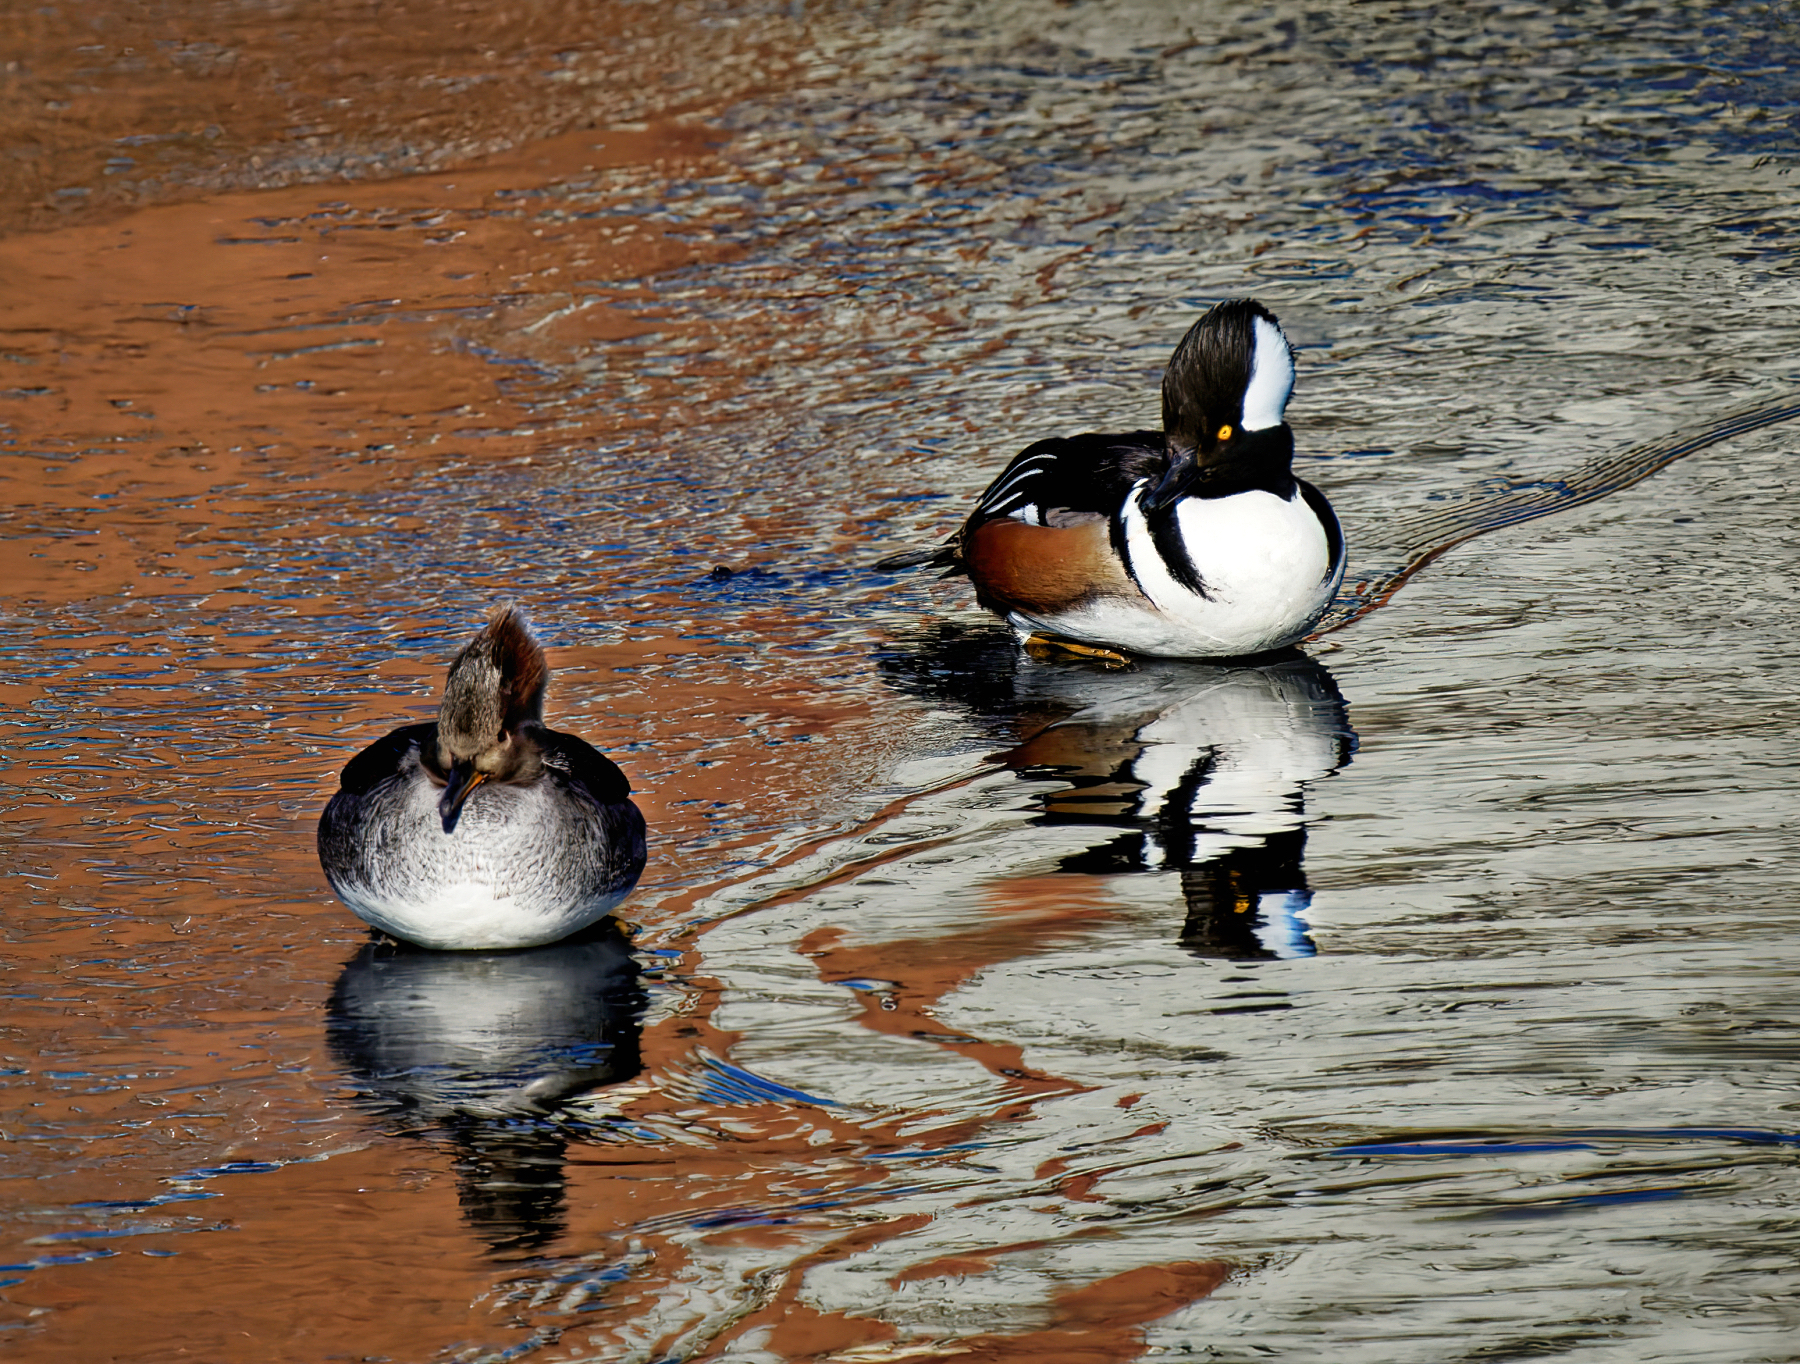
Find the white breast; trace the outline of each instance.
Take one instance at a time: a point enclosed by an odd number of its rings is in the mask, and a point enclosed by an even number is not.
[[[1256,653],[1292,645],[1308,633],[1329,605],[1342,578],[1343,562],[1333,563],[1326,530],[1297,487],[1289,499],[1259,490],[1213,499],[1185,498],[1175,511],[1181,537],[1206,589],[1203,597],[1178,584],[1157,551],[1139,501],[1143,489],[1134,490],[1125,508],[1125,527],[1132,568],[1162,627],[1156,639],[1121,643],[1140,652],[1174,656],[1226,656]]]
[[[360,918],[392,936],[435,949],[487,949],[528,947],[553,942],[596,921],[620,901],[635,882],[643,851],[609,847],[607,817],[591,803],[574,798],[550,778],[527,786],[484,785],[471,794],[453,833],[444,832],[437,808],[439,792],[414,765],[404,778],[378,793],[350,817],[356,832],[355,856],[345,864],[324,866],[335,891]]]

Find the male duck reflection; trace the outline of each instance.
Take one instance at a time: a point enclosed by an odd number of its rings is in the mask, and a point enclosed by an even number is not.
[[[1187,916],[1178,941],[1198,955],[1243,960],[1313,954],[1307,923],[1311,897],[1304,870],[1306,792],[1348,764],[1357,743],[1345,700],[1325,667],[1298,653],[1233,667],[1148,659],[1130,672],[1061,666],[1021,654],[999,632],[938,623],[881,658],[883,679],[906,693],[956,705],[1000,722],[995,736],[1011,744],[995,760],[1028,780],[1029,802],[1040,811],[1032,826],[1009,834],[984,831],[980,862],[985,877],[1029,873],[1050,856],[1060,871],[1101,876],[1135,872],[1178,873]],[[966,864],[934,858],[933,871]]]
[[[1162,382],[1163,430],[1046,439],[1024,448],[988,488],[965,523],[941,548],[894,555],[875,566],[887,570],[929,565],[970,576],[981,604],[1004,617],[1023,640],[1042,633],[1059,643],[1169,657],[1229,658],[1280,649],[1301,640],[1325,613],[1345,573],[1345,548],[1336,517],[1321,492],[1292,475],[1293,435],[1283,416],[1294,382],[1293,352],[1273,313],[1252,299],[1221,302],[1195,323],[1175,349]]]
[[[493,610],[487,623],[451,665],[436,722],[400,728],[362,751],[342,772],[341,788],[324,810],[318,830],[319,858],[334,890],[361,919],[397,938],[437,949],[523,948],[554,942],[599,920],[633,888],[645,863],[645,826],[618,766],[578,737],[546,729],[541,719],[548,674],[544,654],[515,607],[506,604]]]

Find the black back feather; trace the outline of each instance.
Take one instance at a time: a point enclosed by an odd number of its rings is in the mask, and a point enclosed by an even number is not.
[[[631,789],[625,775],[611,759],[576,735],[540,728],[534,733],[543,750],[545,766],[563,772],[590,793],[598,803],[615,805],[628,799]]]
[[[435,757],[437,727],[435,723],[423,723],[397,729],[364,748],[343,769],[340,776],[340,790],[353,795],[362,795],[399,772],[408,749],[415,747],[420,748],[422,757]]]

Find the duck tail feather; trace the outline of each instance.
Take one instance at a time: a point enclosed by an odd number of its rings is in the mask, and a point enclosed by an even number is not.
[[[873,570],[879,572],[898,572],[927,566],[941,568],[954,572],[960,567],[958,554],[955,544],[947,544],[939,547],[909,550],[883,558],[872,565]]]

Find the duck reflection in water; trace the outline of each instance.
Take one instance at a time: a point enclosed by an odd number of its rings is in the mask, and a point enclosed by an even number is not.
[[[1345,702],[1327,669],[1295,651],[1239,665],[1141,659],[1129,670],[1021,655],[1005,632],[939,623],[879,660],[885,678],[900,690],[975,711],[1016,744],[999,759],[1025,777],[1054,779],[1067,785],[1040,797],[1042,823],[1093,828],[1093,845],[1061,859],[1061,870],[1093,874],[1151,871],[1178,872],[1187,910],[1179,942],[1198,955],[1242,960],[1312,955],[1305,915],[1311,899],[1303,868],[1306,787],[1347,765],[1356,743]]]
[[[460,1201],[469,1226],[493,1252],[529,1251],[555,1240],[564,1231],[564,1161],[569,1135],[559,1110],[566,1101],[602,1085],[628,1080],[641,1070],[639,1037],[644,999],[637,968],[616,925],[609,919],[569,941],[524,951],[444,954],[383,941],[371,942],[345,964],[329,1002],[327,1027],[331,1050],[364,1104],[411,1135],[445,1135],[454,1151]]]

